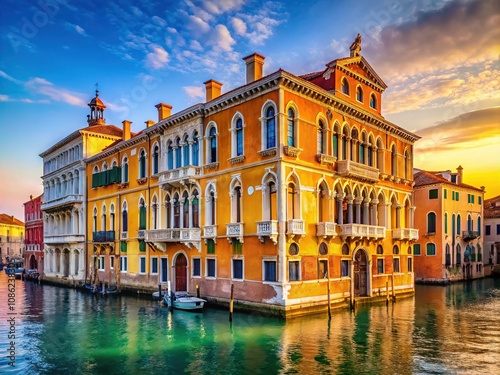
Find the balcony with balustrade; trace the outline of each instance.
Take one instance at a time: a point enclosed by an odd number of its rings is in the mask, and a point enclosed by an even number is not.
[[[386,237],[386,228],[382,226],[375,226],[363,224],[349,223],[351,224],[344,224],[338,225],[341,230],[340,235],[343,239],[347,238],[356,239],[382,239]]]
[[[418,240],[419,238],[418,229],[410,228],[397,228],[392,230],[392,239],[409,240]]]
[[[337,235],[337,227],[336,223],[332,222],[320,222],[316,224],[317,233],[315,234],[319,237],[332,239],[336,237]]]
[[[63,244],[69,244],[73,243],[84,242],[85,241],[85,237],[82,233],[82,235],[76,234],[68,234],[64,235],[56,235],[44,236],[44,244],[50,245]]]
[[[241,243],[245,242],[244,241],[244,223],[226,223],[226,235],[229,242],[232,243],[233,239],[237,239]]]
[[[336,160],[337,174],[341,176],[351,178],[363,182],[374,183],[379,181],[379,170],[376,168],[349,160]]]
[[[82,204],[84,199],[82,194],[70,194],[54,199],[50,200],[46,202],[41,205],[41,210],[49,212],[59,210],[59,209],[73,206],[77,204]]]
[[[115,242],[115,231],[98,231],[92,233],[92,241],[95,243]]]
[[[277,242],[278,232],[278,221],[276,220],[268,220],[266,221],[262,221],[256,222],[257,224],[257,235],[261,243],[264,243],[266,237],[270,238],[276,246]]]
[[[217,225],[207,225],[203,227],[203,236],[202,238],[206,240],[211,239],[216,243],[217,233]]]
[[[152,243],[165,252],[166,244],[171,243],[181,243],[185,245],[189,248],[195,247],[199,252],[201,249],[200,245],[201,241],[201,228],[171,228],[167,229],[162,229],[146,230],[144,238],[146,242]]]
[[[198,166],[184,166],[176,169],[164,171],[158,174],[159,178],[158,179],[160,185],[162,189],[170,189],[173,187],[179,187],[193,184],[202,176],[202,172],[203,168]]]
[[[287,221],[287,228],[286,235],[292,237],[294,237],[299,242],[301,238],[305,236],[305,221],[300,219],[291,219]]]
[[[479,237],[479,232],[477,231],[462,231],[462,237],[465,242],[471,241]]]

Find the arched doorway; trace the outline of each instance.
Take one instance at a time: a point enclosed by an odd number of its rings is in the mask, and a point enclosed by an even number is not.
[[[187,291],[187,259],[184,254],[178,254],[175,261],[175,291]]]
[[[34,255],[31,255],[29,261],[29,269],[37,269],[37,262]]]
[[[70,254],[68,249],[64,249],[63,254],[63,275],[64,277],[68,277],[70,273]]]
[[[364,250],[360,249],[356,252],[354,258],[354,263],[353,261],[354,269],[354,296],[356,297],[363,296],[367,296],[367,282],[368,274],[367,276],[368,268],[368,264],[366,254]]]

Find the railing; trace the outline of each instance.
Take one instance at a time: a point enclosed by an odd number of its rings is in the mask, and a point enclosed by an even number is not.
[[[183,185],[194,183],[195,180],[201,177],[202,173],[202,167],[196,166],[184,166],[176,169],[165,171],[159,173],[159,183],[163,188],[163,186],[168,187],[168,186],[179,187]]]
[[[145,242],[183,242],[200,241],[201,235],[201,228],[173,228],[171,229],[167,229],[145,230]]]
[[[305,235],[305,221],[303,220],[296,219],[292,219],[287,221],[287,235]]]
[[[128,232],[124,231],[126,232],[121,232],[120,237],[121,240],[125,240],[128,239]]]
[[[243,237],[244,231],[243,227],[243,223],[227,223],[226,226],[226,236],[231,237]]]
[[[462,235],[464,241],[469,241],[477,238],[478,236],[479,238],[479,232],[477,231],[464,231],[463,230]]]
[[[62,235],[44,236],[44,243],[47,244],[72,243],[79,242],[83,242],[85,238],[83,234],[79,235],[70,234],[68,235]]]
[[[217,236],[217,225],[208,225],[203,227],[204,232],[203,237],[206,238],[216,238]]]
[[[419,236],[418,235],[418,229],[410,228],[397,228],[392,230],[392,237],[393,239],[414,240],[418,240]]]
[[[336,228],[336,224],[332,222],[320,222],[316,224],[317,230],[316,236],[320,237],[335,237],[337,234]]]
[[[276,220],[269,220],[265,221],[261,221],[257,222],[257,233],[258,237],[261,242],[264,242],[265,237],[269,237],[275,244],[277,243],[278,229],[278,221]]]
[[[341,228],[341,237],[360,238],[371,238],[380,239],[385,237],[386,228],[381,226],[374,226],[362,224],[349,223],[351,224],[342,224],[338,226]]]
[[[379,179],[379,170],[376,168],[362,164],[349,160],[336,161],[337,170],[337,174],[343,176],[348,177],[359,180],[365,182],[377,182]]]
[[[48,202],[42,204],[41,206],[41,210],[47,210],[64,205],[71,204],[82,203],[83,201],[83,195],[81,194],[69,194],[62,197],[57,198],[49,200]]]
[[[143,229],[141,229],[137,231],[137,238],[140,239],[144,239],[145,237],[145,230]]]
[[[93,242],[114,242],[115,240],[115,231],[96,231],[98,232],[93,232],[92,236]]]

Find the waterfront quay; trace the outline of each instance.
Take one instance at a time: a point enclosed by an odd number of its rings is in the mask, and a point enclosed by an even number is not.
[[[327,313],[284,320],[253,313],[235,312],[230,324],[228,310],[205,308],[201,314],[177,310],[172,313],[157,301],[135,295],[110,295],[106,297],[85,293],[80,290],[15,280],[14,310],[7,309],[8,279],[4,272],[0,272],[0,349],[0,373],[5,374],[138,374],[142,373],[241,374],[329,373],[342,374],[412,374],[497,373],[500,361],[500,328],[498,314],[500,310],[500,280],[489,278],[443,286],[417,285],[414,298],[403,299],[390,304],[361,305],[356,311],[337,309],[329,320]],[[9,339],[12,329],[8,321],[9,313],[15,313],[15,338]],[[14,350],[14,366],[9,365],[8,350],[12,346]]]

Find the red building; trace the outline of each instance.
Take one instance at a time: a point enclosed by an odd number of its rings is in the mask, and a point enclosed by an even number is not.
[[[24,241],[25,249],[24,256],[26,269],[37,269],[41,275],[43,272],[43,218],[41,208],[43,194],[35,198],[31,196],[28,202],[24,203],[25,219],[25,243]]]

